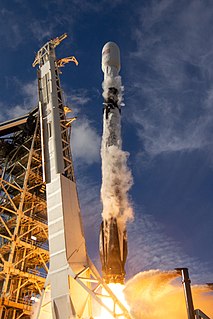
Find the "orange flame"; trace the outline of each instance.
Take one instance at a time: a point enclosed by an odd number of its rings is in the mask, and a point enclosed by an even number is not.
[[[124,285],[117,283],[109,283],[108,286],[121,303],[125,306],[128,311],[129,309],[129,307],[125,299],[124,292],[123,294]],[[122,313],[119,307],[120,306],[116,306],[116,309],[114,309],[114,303],[112,299],[111,298],[103,297],[102,299],[103,303],[113,312],[114,310],[117,316],[118,315]],[[114,318],[114,317],[110,315],[108,311],[103,307],[102,307],[100,316],[96,317],[96,319],[106,319],[106,318],[110,319]],[[119,316],[119,318],[124,319],[124,317],[123,316]],[[103,290],[103,295],[105,294]]]

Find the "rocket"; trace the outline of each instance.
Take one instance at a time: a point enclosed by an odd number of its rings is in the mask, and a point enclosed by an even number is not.
[[[124,268],[127,256],[127,237],[126,230],[121,231],[118,226],[117,219],[112,217],[108,220],[104,220],[101,224],[100,237],[100,246],[99,248],[100,252],[100,256],[102,267],[103,278],[106,283],[117,283],[124,284],[125,274],[125,270]]]
[[[120,96],[121,86],[121,82],[119,74],[120,68],[120,51],[118,46],[113,42],[109,42],[104,45],[102,52],[102,70],[104,74],[104,80],[103,85],[104,91],[103,128],[102,151],[102,164],[103,184],[106,179],[111,179],[110,182],[113,185],[111,195],[116,202],[119,210],[119,201],[121,196],[119,179],[113,175],[113,167],[107,168],[110,156],[109,151],[110,147],[113,147],[119,150],[121,149],[121,134],[120,130],[121,106],[121,100]],[[125,264],[127,256],[127,235],[125,226],[121,221],[118,213],[111,211],[107,216],[103,215],[103,219],[100,231],[100,243],[99,248],[102,267],[103,278],[106,283],[124,283],[125,275]],[[113,161],[116,162],[116,157]]]

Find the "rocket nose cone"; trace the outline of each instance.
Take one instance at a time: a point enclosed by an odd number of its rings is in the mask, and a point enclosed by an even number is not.
[[[104,46],[102,50],[102,70],[104,73],[107,66],[111,67],[115,67],[118,71],[119,73],[120,69],[120,52],[119,48],[117,44],[113,42],[107,42]]]
[[[117,50],[120,54],[120,51],[118,45],[114,42],[110,41],[108,42],[103,46],[102,53],[103,54],[105,50],[109,49],[113,50]]]

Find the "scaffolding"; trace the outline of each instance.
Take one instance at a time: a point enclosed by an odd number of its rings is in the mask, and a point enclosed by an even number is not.
[[[24,117],[0,124],[0,143],[1,147],[0,160],[1,164],[0,171],[0,265],[0,319],[29,319],[33,304],[43,288],[48,269],[49,252],[48,251],[48,234],[45,187],[42,176],[41,144],[38,112],[36,110]]]

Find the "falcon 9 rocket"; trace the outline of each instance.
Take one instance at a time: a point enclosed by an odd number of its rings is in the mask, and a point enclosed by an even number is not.
[[[122,92],[121,79],[119,75],[120,67],[120,51],[118,46],[113,42],[109,42],[104,45],[102,52],[102,70],[104,74],[103,91],[104,100],[103,119],[103,133],[101,154],[102,160],[102,185],[101,194],[103,205],[103,219],[100,232],[100,255],[104,280],[108,283],[124,283],[125,275],[125,270],[124,268],[127,256],[127,244],[126,221],[132,213],[128,203],[127,192],[132,183],[131,173],[128,169],[126,163],[127,157],[127,153],[122,151],[121,128],[121,112]],[[124,181],[124,176],[128,179]]]

